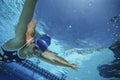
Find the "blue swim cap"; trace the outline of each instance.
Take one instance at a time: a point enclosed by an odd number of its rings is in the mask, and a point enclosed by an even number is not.
[[[35,45],[36,43],[37,47],[38,45],[41,50],[43,53],[46,49],[47,50],[48,47],[51,43],[51,39],[48,35],[44,35],[39,37],[36,39]]]

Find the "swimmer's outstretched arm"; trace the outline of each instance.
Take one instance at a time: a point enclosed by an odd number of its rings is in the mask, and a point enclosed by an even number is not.
[[[51,51],[47,50],[43,53],[42,54],[41,56],[36,56],[36,57],[41,59],[45,61],[54,65],[57,65],[66,67],[70,67],[74,69],[77,69],[79,67],[75,64],[71,64],[67,61],[61,57],[57,56],[56,53],[55,53]]]
[[[27,27],[33,16],[36,3],[37,3],[37,0],[26,0],[24,4],[24,6],[20,17],[18,25],[16,29],[16,38],[20,40],[21,40],[25,39],[26,35],[25,37],[26,30],[27,32]]]

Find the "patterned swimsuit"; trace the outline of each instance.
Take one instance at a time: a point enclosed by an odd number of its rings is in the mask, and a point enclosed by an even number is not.
[[[1,61],[8,63],[13,62],[18,62],[22,60],[24,60],[24,58],[20,57],[19,53],[20,49],[24,47],[24,46],[16,50],[8,50],[2,47],[1,46],[2,52],[0,54],[1,59],[0,60]]]

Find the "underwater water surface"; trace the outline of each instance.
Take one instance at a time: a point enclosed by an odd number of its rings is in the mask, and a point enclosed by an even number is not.
[[[106,64],[110,65],[113,60],[115,59],[114,54],[108,47],[112,45],[115,42],[120,39],[120,1],[118,0],[38,0],[38,2],[36,8],[34,17],[38,19],[40,21],[38,21],[36,30],[40,33],[42,34],[46,33],[50,35],[52,39],[52,42],[49,48],[51,50],[55,52],[60,56],[64,58],[71,63],[75,63],[78,64],[79,68],[78,70],[74,70],[69,68],[53,65],[47,63],[41,60],[34,58],[29,59],[33,63],[39,67],[46,70],[49,74],[53,74],[59,78],[60,78],[59,80],[119,80],[119,78],[113,77],[105,77],[101,75],[98,69],[99,66]],[[7,41],[15,36],[15,29],[23,7],[25,0],[0,0],[0,46],[1,46]],[[15,63],[10,63],[12,64],[4,64],[4,71],[0,69],[1,72],[0,76],[6,75],[5,78],[9,77],[9,79],[4,79],[7,80],[16,80],[16,77],[18,77],[22,80],[57,80],[59,79],[52,78],[55,76],[49,79],[45,77],[45,75],[38,74],[38,73],[33,70],[32,72],[32,70],[34,67],[30,69],[29,68],[25,68],[23,67],[24,65],[21,66]],[[8,69],[7,73],[1,73]],[[63,79],[60,77],[63,77],[64,75]],[[14,79],[10,79],[10,77],[12,78]]]

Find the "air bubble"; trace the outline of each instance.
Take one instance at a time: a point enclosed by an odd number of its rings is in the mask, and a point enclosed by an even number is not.
[[[93,3],[91,0],[89,0],[89,4],[87,4],[91,7]]]
[[[115,35],[115,33],[112,34]]]
[[[67,29],[67,31],[71,29],[72,27],[70,24]]]
[[[117,37],[118,35],[119,34],[114,35]]]
[[[116,28],[119,28],[119,26],[116,26]]]
[[[111,29],[107,29],[108,33],[110,30]]]

